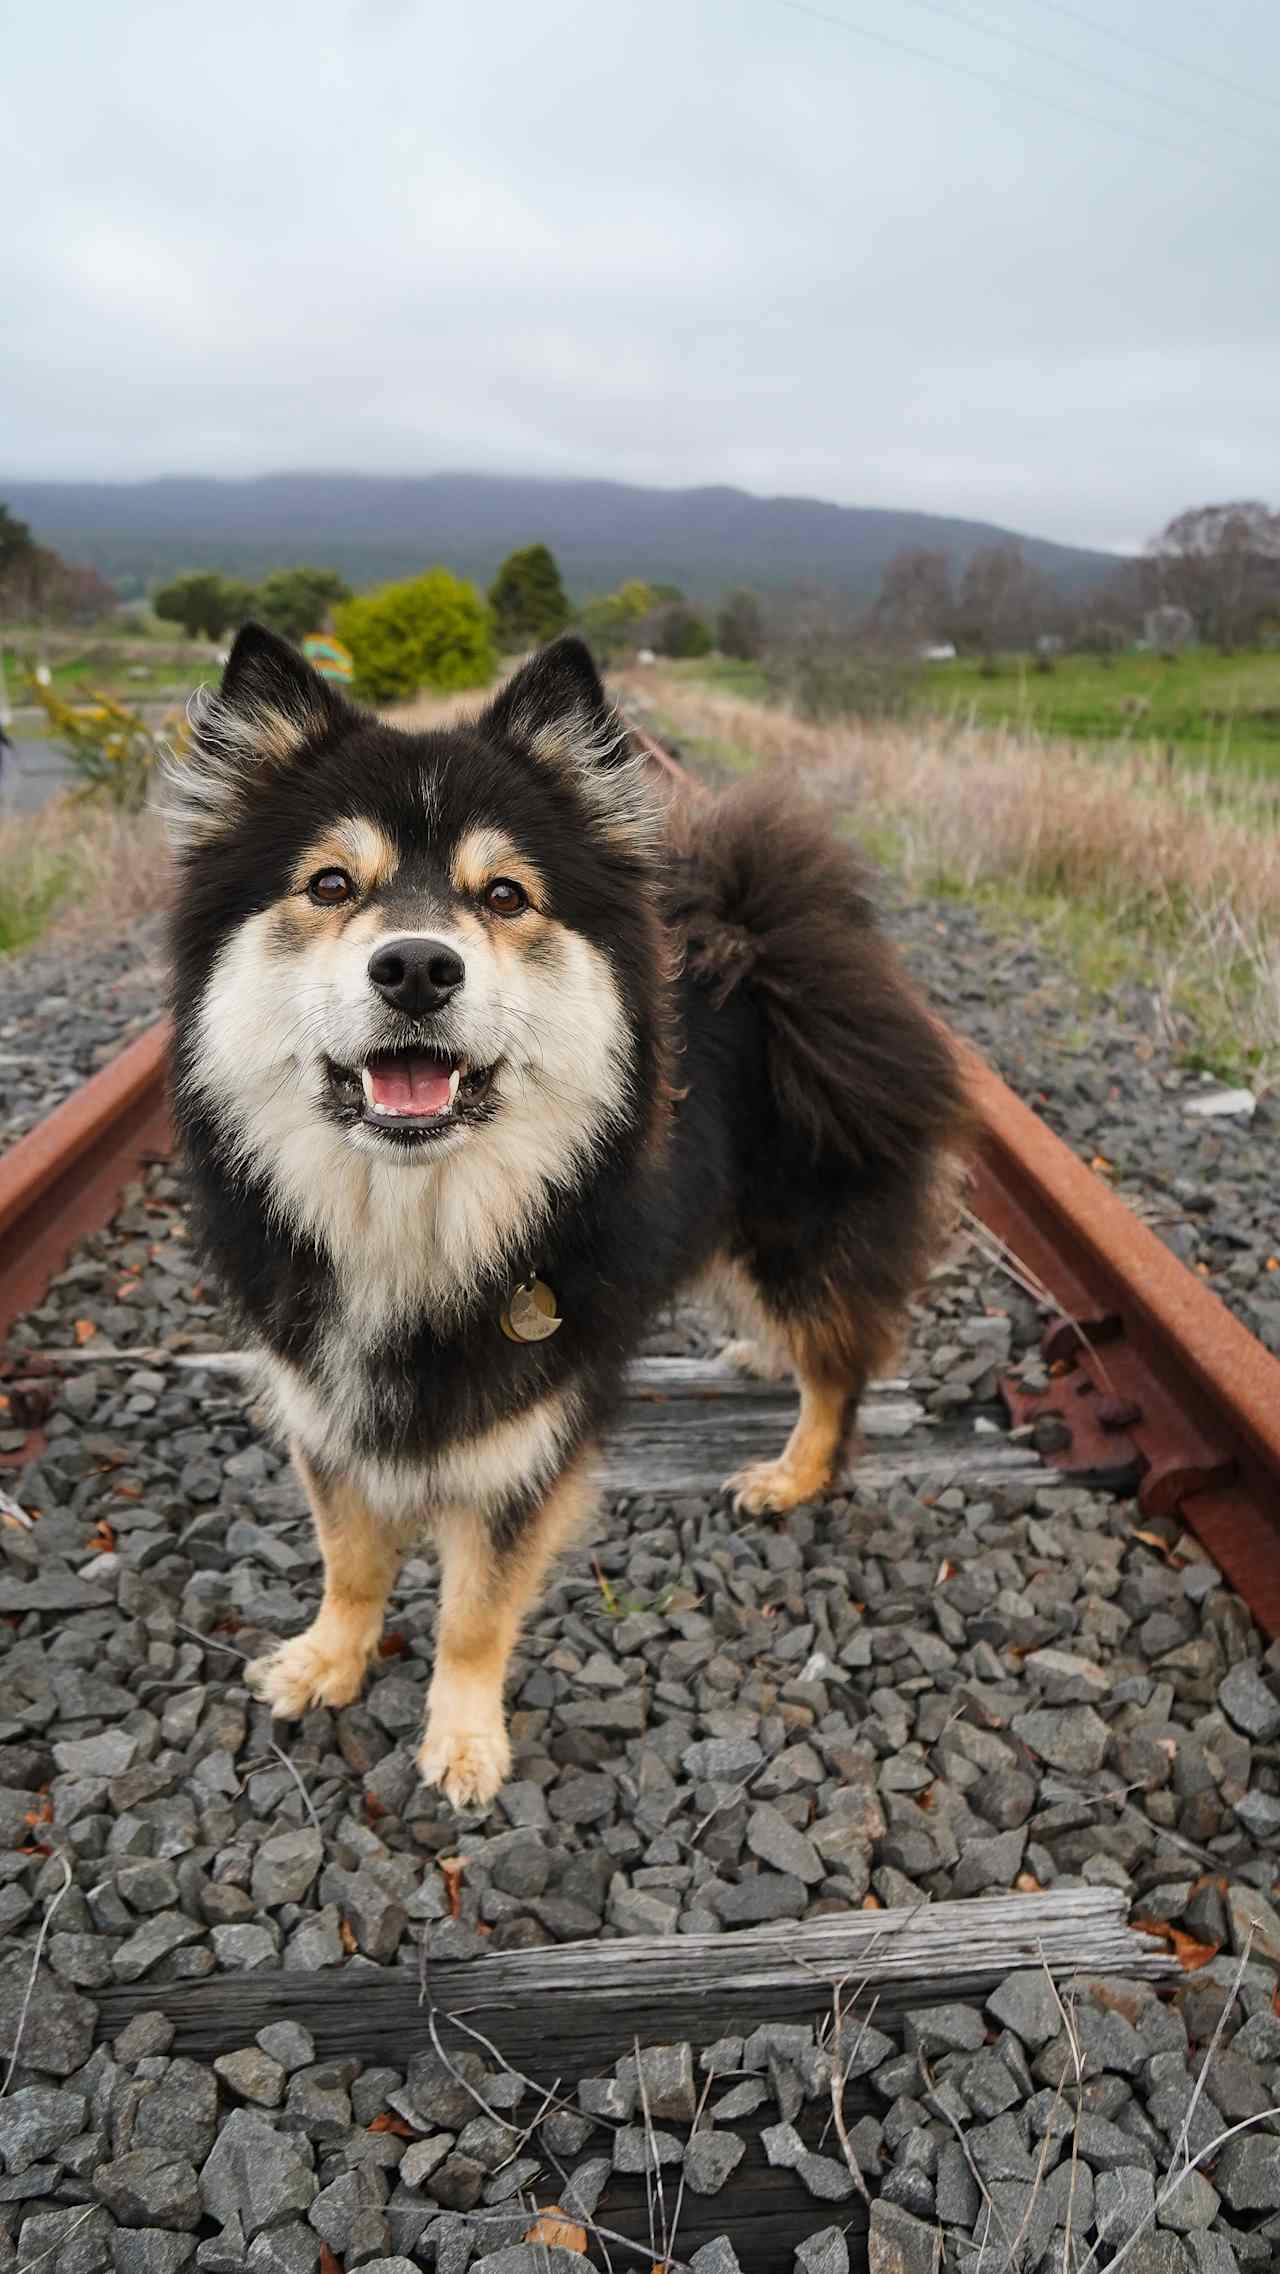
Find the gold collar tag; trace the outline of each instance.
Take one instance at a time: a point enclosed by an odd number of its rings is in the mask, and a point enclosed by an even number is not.
[[[523,1343],[535,1343],[547,1339],[557,1331],[562,1322],[557,1310],[555,1294],[542,1280],[534,1278],[519,1284],[510,1295],[500,1315],[500,1323],[503,1333],[511,1340]]]

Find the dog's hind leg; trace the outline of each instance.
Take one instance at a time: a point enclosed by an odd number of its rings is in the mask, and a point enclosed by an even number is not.
[[[789,1321],[785,1331],[800,1392],[800,1411],[784,1451],[774,1459],[752,1462],[725,1481],[737,1508],[745,1513],[781,1513],[818,1497],[831,1485],[868,1379],[887,1368],[899,1339],[894,1323],[877,1319],[870,1305],[863,1320],[853,1320],[845,1303],[836,1303],[826,1317],[809,1322]]]
[[[737,1509],[749,1514],[782,1513],[820,1496],[832,1481],[861,1385],[807,1364],[797,1356],[796,1370],[800,1393],[800,1411],[784,1450],[778,1457],[752,1462],[725,1480]]]
[[[356,1698],[382,1632],[386,1604],[398,1570],[403,1542],[395,1527],[373,1514],[348,1483],[319,1478],[295,1447],[294,1460],[308,1497],[324,1564],[324,1588],[321,1607],[311,1627],[250,1664],[245,1677],[250,1688],[279,1718],[298,1718],[312,1706],[341,1707]]]
[[[457,1510],[439,1524],[437,1535],[441,1559],[441,1594],[435,1665],[429,1692],[426,1730],[417,1761],[424,1783],[441,1787],[455,1807],[487,1807],[509,1774],[511,1758],[502,1699],[507,1666],[523,1620],[540,1589],[551,1561],[587,1518],[593,1500],[585,1463],[579,1463],[559,1479],[542,1505],[526,1519],[511,1542],[495,1541],[483,1515]]]

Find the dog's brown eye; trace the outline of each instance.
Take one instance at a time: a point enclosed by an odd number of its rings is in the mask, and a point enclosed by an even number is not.
[[[355,889],[352,879],[347,873],[339,868],[328,868],[319,872],[310,879],[307,888],[309,896],[315,904],[325,907],[335,907],[343,904],[354,897]]]
[[[510,879],[498,878],[490,882],[484,892],[484,904],[491,912],[503,916],[513,916],[521,912],[529,905],[527,896],[522,887]]]

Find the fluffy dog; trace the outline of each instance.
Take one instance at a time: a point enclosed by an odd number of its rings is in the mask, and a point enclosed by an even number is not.
[[[252,1666],[251,1686],[282,1717],[353,1699],[375,1650],[402,1552],[426,1532],[441,1558],[439,1630],[420,1771],[457,1805],[487,1805],[510,1770],[502,1691],[508,1656],[550,1562],[589,1510],[593,1451],[645,1325],[682,1282],[710,1278],[748,1327],[763,1366],[784,1358],[799,1383],[800,1413],[784,1451],[729,1480],[743,1510],[784,1511],[823,1492],[869,1374],[892,1360],[910,1300],[937,1256],[965,1117],[953,1058],[876,926],[852,849],[768,785],[669,808],[578,641],[562,639],[525,665],[470,725],[404,732],[351,705],[282,642],[252,626],[238,636],[220,690],[193,705],[191,747],[170,766],[168,807],[181,870],[176,914],[174,1091],[205,1254],[250,1344],[308,1497],[324,1561],[324,1599],[311,1627]]]

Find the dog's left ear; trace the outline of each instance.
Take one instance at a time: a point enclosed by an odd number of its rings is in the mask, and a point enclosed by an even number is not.
[[[576,789],[592,820],[617,851],[640,854],[650,850],[658,828],[657,810],[647,764],[625,724],[608,701],[589,650],[581,638],[564,635],[539,652],[512,677],[477,722],[480,731],[517,745]]]
[[[238,631],[217,693],[202,687],[188,706],[189,742],[170,757],[165,770],[164,812],[175,849],[189,853],[223,832],[236,818],[244,800],[264,768],[287,766],[359,714],[289,643],[252,621]]]

